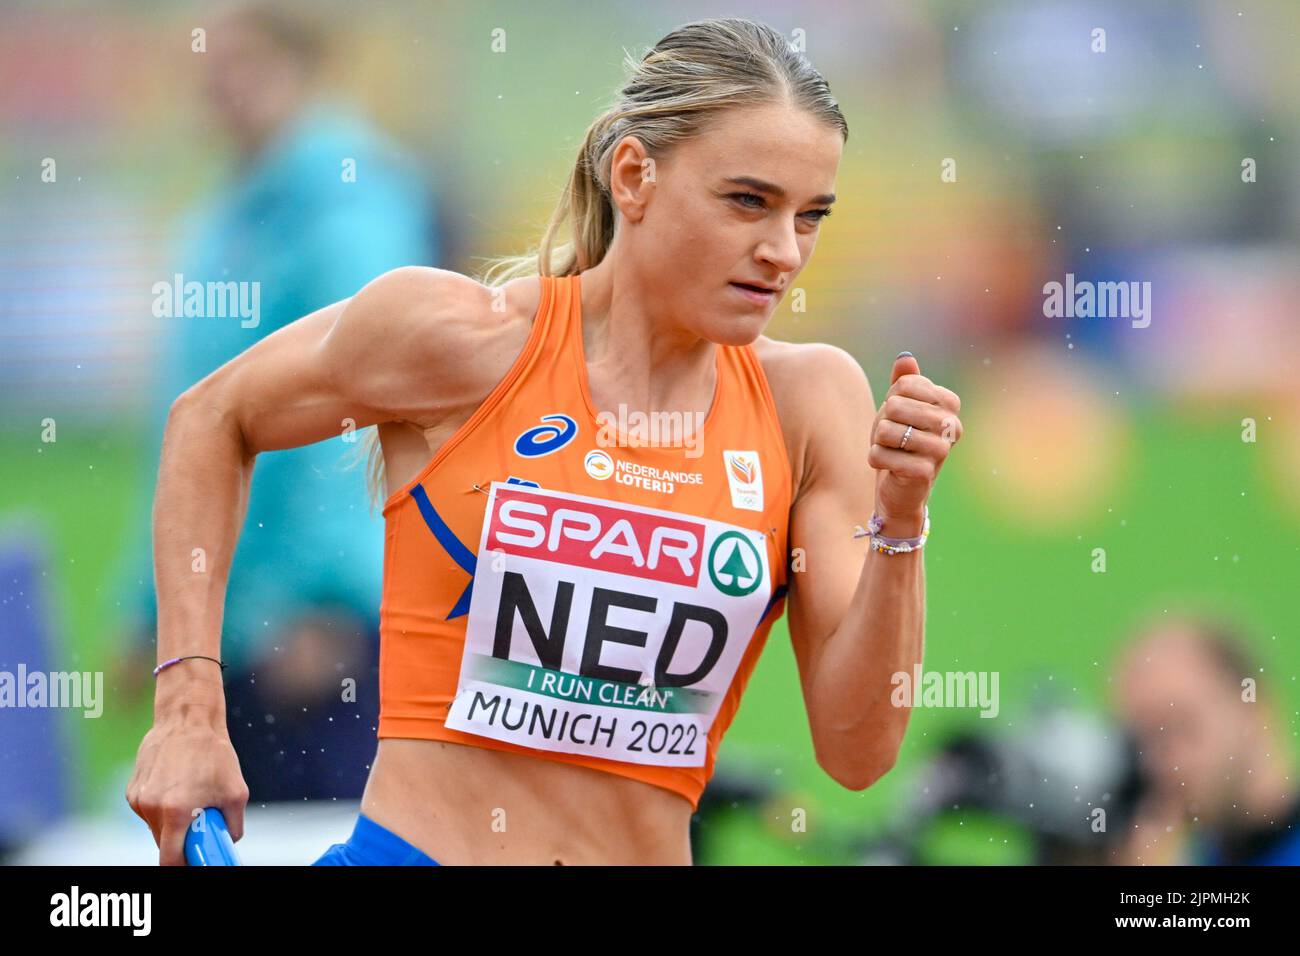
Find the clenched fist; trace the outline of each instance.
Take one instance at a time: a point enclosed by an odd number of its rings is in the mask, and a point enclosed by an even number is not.
[[[868,463],[879,472],[875,493],[875,511],[885,521],[883,533],[893,537],[913,537],[920,534],[925,506],[936,478],[953,445],[962,436],[962,425],[957,415],[961,403],[957,394],[920,374],[919,364],[911,352],[903,352],[897,357],[892,370],[890,387],[873,423]]]

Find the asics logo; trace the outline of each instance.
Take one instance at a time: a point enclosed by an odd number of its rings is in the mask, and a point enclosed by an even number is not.
[[[544,456],[560,449],[573,440],[577,433],[577,422],[568,415],[558,414],[541,416],[541,421],[548,423],[530,428],[519,435],[514,446],[516,454],[528,458]]]

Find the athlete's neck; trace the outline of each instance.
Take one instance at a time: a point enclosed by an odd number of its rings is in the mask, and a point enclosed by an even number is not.
[[[616,413],[620,405],[649,414],[660,411],[709,414],[716,388],[716,344],[688,330],[672,316],[653,309],[659,297],[650,289],[642,287],[628,272],[621,273],[610,255],[580,276],[583,345],[588,369],[588,382],[596,410]]]

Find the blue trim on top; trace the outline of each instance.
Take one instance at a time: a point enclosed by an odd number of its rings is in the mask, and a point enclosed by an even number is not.
[[[472,594],[473,580],[476,570],[476,556],[458,539],[438,513],[422,485],[418,484],[409,491],[416,502],[422,517],[437,541],[446,551],[455,563],[470,575],[470,581],[446,619],[450,620],[468,613]]]
[[[788,593],[788,585],[779,585],[773,593],[763,613],[760,617],[760,621],[766,618],[776,603]]]

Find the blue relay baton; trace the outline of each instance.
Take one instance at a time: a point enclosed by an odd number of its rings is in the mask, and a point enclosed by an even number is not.
[[[187,864],[191,866],[237,866],[242,865],[222,814],[218,809],[209,807],[198,814],[187,828],[184,844],[184,853]]]

